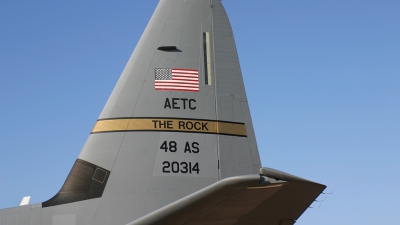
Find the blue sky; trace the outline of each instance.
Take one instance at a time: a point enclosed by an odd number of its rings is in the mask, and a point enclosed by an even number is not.
[[[323,201],[320,208],[308,210],[295,225],[346,224],[397,224],[400,205],[399,179],[400,169],[400,43],[400,2],[388,0],[380,1],[364,0],[310,1],[223,0],[224,4],[232,24],[263,166],[279,169],[327,185],[327,192],[335,191]],[[0,5],[0,100],[1,112],[0,141],[0,208],[18,206],[23,196],[31,195],[31,203],[43,202],[53,196],[62,185],[126,63],[157,5],[158,0],[109,2],[101,1],[43,1],[1,0]]]

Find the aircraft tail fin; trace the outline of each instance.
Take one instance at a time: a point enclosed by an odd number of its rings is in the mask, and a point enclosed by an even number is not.
[[[265,216],[266,211],[272,213],[270,224],[288,224],[281,221],[292,221],[300,215],[324,186],[274,170],[265,168],[260,171],[261,165],[234,39],[230,23],[220,0],[161,0],[158,6],[119,79],[63,186],[55,196],[42,204],[8,211],[6,216],[0,215],[0,223],[50,225],[67,224],[125,224],[140,218],[159,209],[165,207],[154,214],[168,217],[171,223],[176,223],[172,215],[178,215],[181,221],[187,221],[196,216],[196,221],[209,221],[220,216],[220,209],[224,209],[223,217],[218,221],[230,220],[232,212],[228,198],[238,212],[235,218],[243,224],[254,224],[254,220]],[[190,206],[191,214],[185,214],[185,206]],[[197,217],[200,211],[194,209],[200,209],[209,212]]]
[[[120,193],[128,193],[141,205],[146,205],[142,213],[151,211],[222,179],[234,176],[258,173],[261,166],[246,95],[231,27],[225,11],[219,0],[205,1],[181,0],[177,1],[161,0],[142,37],[137,45],[66,181],[58,194],[42,205],[46,207],[101,197],[121,196],[123,202],[127,198]]]

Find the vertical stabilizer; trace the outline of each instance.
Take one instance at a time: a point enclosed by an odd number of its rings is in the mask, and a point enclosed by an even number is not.
[[[258,174],[261,166],[232,30],[226,13],[220,0],[161,0],[97,121],[69,175],[60,191],[52,198],[32,210],[40,213],[40,217],[35,217],[39,224],[56,224],[66,218],[73,224],[125,224],[223,179],[228,177],[251,174]]]
[[[104,193],[104,198],[120,196],[122,201],[126,198],[120,193],[131,193],[130,201],[135,201],[136,207],[145,206],[140,213],[147,213],[226,177],[257,173],[261,167],[235,44],[231,27],[225,11],[219,0],[161,0],[156,10],[104,108],[87,142],[79,156],[80,160],[99,166],[110,173]]]

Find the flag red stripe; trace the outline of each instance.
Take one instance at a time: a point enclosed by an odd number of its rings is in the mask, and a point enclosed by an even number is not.
[[[195,84],[184,84],[168,83],[157,83],[155,84],[156,88],[158,86],[179,86],[194,87],[199,87],[198,83],[197,85]]]
[[[172,68],[172,71],[179,70],[183,71],[187,71],[194,72],[192,71],[198,72],[198,70],[197,69],[193,69],[179,68]]]
[[[172,76],[182,76],[189,77],[193,77],[197,78],[198,76],[199,75],[188,74],[176,73],[172,73]]]
[[[199,90],[192,90],[178,89],[173,89],[175,90],[169,89],[155,89],[158,91],[176,91],[191,92],[199,92]]]
[[[194,81],[198,82],[198,78],[193,78],[179,77],[173,77],[172,81],[173,80],[183,80],[190,81]]]
[[[154,89],[159,90],[188,90],[197,91],[200,89],[198,88],[190,88],[174,87],[157,87]]]

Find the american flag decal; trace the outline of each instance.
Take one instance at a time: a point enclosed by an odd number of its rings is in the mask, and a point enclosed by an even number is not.
[[[196,69],[168,68],[155,68],[155,90],[166,90],[170,91],[189,92],[199,92],[198,70]]]

